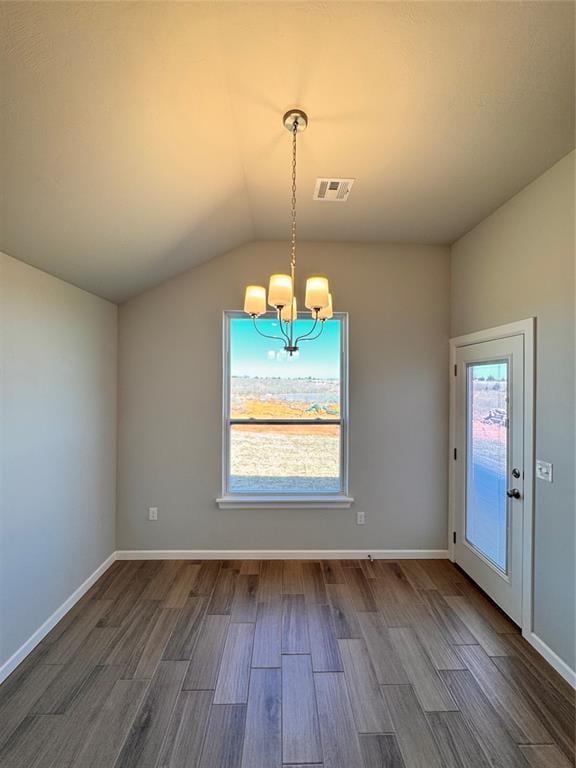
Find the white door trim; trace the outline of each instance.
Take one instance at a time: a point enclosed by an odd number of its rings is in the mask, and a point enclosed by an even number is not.
[[[534,432],[535,318],[529,318],[524,320],[456,337],[450,340],[450,443],[449,468],[449,557],[454,562],[453,532],[455,528],[456,475],[454,460],[454,447],[456,443],[456,392],[454,371],[457,350],[462,347],[483,342],[521,335],[524,339],[524,484],[524,511],[522,553],[522,635],[527,638],[533,633],[533,539],[534,517]]]

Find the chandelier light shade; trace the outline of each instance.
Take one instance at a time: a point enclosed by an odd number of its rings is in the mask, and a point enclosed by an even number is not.
[[[333,317],[332,299],[332,295],[328,293],[328,305],[322,308],[319,313],[318,316],[321,321],[327,320]],[[314,311],[312,314],[314,318]]]
[[[292,211],[290,274],[274,274],[270,276],[267,296],[265,287],[258,285],[248,285],[245,292],[244,310],[253,320],[255,330],[262,336],[282,342],[285,350],[291,355],[299,349],[299,342],[315,340],[321,335],[325,321],[333,317],[333,308],[328,279],[322,276],[314,276],[307,279],[304,306],[311,311],[313,323],[308,331],[297,337],[295,335],[295,323],[297,319],[297,300],[294,295],[296,264],[296,166],[297,134],[307,128],[308,118],[303,111],[296,109],[287,111],[283,118],[283,124],[292,134]],[[266,304],[275,309],[280,335],[272,335],[264,333],[258,327],[257,318],[266,313]]]
[[[311,310],[320,310],[328,305],[329,289],[328,281],[325,277],[315,277],[307,278],[306,286],[305,303],[306,307]]]
[[[273,308],[290,306],[293,296],[293,287],[291,275],[281,274],[275,274],[270,277],[268,295],[268,302]]]
[[[280,315],[281,319],[286,322],[291,322],[297,318],[297,301],[296,297],[293,297],[291,305],[289,304],[282,308]]]
[[[246,287],[245,296],[244,311],[249,314],[257,317],[266,312],[266,289],[262,286],[254,285],[250,285]]]

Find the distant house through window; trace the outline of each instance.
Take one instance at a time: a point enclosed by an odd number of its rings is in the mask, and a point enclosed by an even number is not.
[[[258,335],[250,318],[240,313],[225,313],[223,461],[223,500],[236,500],[240,505],[250,499],[256,504],[264,502],[305,502],[349,504],[347,482],[347,316],[342,312],[327,321],[320,339],[301,343],[299,351],[291,358],[279,342]],[[259,321],[262,333],[277,334],[277,319],[270,317]],[[296,334],[309,330],[311,321],[303,318],[297,321]]]

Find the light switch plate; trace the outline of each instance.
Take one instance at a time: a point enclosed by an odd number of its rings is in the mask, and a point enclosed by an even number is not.
[[[547,462],[539,460],[536,460],[536,478],[540,480],[546,481],[552,483],[553,481],[553,467],[552,463]]]
[[[365,523],[365,515],[364,511],[357,510],[356,515],[356,521],[357,525],[364,525]]]
[[[149,521],[157,521],[158,517],[158,507],[149,507],[148,510],[148,517]]]

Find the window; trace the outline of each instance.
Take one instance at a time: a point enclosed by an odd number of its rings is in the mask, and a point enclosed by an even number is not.
[[[240,312],[226,312],[224,318],[223,492],[217,503],[222,507],[282,506],[303,507],[348,507],[353,500],[348,496],[347,477],[347,314],[338,313],[326,323],[321,338],[310,342],[301,341],[300,350],[291,357],[282,349],[281,343],[258,336],[250,318]],[[277,321],[272,315],[259,320],[261,331],[273,335]],[[302,333],[309,329],[311,320],[302,318],[296,321],[296,331]]]

